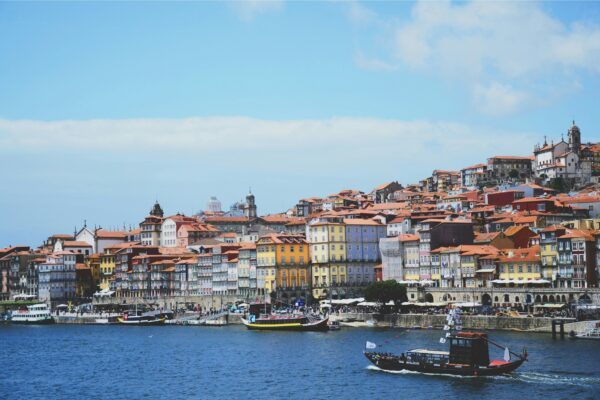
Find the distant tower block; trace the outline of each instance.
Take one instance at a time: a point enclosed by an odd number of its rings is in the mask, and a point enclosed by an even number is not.
[[[207,203],[206,209],[210,212],[217,213],[222,211],[221,204],[221,203],[217,198],[217,197],[212,196]]]

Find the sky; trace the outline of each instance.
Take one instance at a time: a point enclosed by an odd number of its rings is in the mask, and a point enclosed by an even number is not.
[[[38,245],[52,233],[71,233],[84,222],[112,229],[139,225],[157,199],[167,214],[196,212],[204,208],[210,196],[218,196],[225,208],[244,197],[252,188],[260,214],[286,211],[304,197],[323,196],[349,188],[367,191],[384,182],[415,183],[437,169],[459,169],[497,155],[530,155],[536,142],[559,140],[575,119],[585,141],[600,141],[600,2],[469,2],[344,1],[148,2],[6,2],[0,2],[0,247],[19,244]]]

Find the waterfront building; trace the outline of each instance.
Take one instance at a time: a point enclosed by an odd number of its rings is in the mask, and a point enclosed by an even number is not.
[[[558,248],[558,271],[556,277],[556,286],[570,288],[584,288],[597,286],[596,267],[596,240],[590,231],[578,230],[573,229],[567,231],[564,235],[558,236],[557,240]]]
[[[150,255],[155,255],[159,254],[159,247],[142,246],[136,243],[124,243],[119,246],[113,246],[114,256],[114,286],[110,289],[115,289],[117,297],[142,297],[139,291],[141,286],[136,285],[136,276],[132,275],[134,258],[139,255],[147,254]]]
[[[243,243],[241,248],[239,249],[238,260],[238,293],[240,297],[248,300],[256,298],[257,293],[257,258],[256,243]]]
[[[542,278],[551,281],[554,287],[555,286],[558,273],[558,238],[566,233],[566,228],[559,226],[550,226],[540,231],[540,248],[542,271]]]
[[[379,244],[382,260],[381,270],[382,280],[395,280],[399,282],[404,280],[404,256],[403,243],[401,240],[401,235],[399,236],[380,239]]]
[[[101,254],[94,253],[85,258],[84,262],[90,270],[92,281],[92,285],[94,290],[98,289],[101,282]]]
[[[403,252],[402,257],[404,264],[404,268],[403,281],[416,282],[420,280],[419,239],[419,235],[408,234],[398,236],[402,246],[402,250]]]
[[[203,253],[198,255],[198,285],[199,295],[204,296],[212,296],[212,263],[213,257],[211,253]]]
[[[227,257],[227,294],[231,296],[232,295],[236,295],[238,292],[238,262],[239,250],[230,250],[225,253]]]
[[[381,260],[379,248],[379,239],[386,237],[386,226],[379,222],[372,219],[345,219],[345,239],[346,257],[347,263],[346,267],[347,283],[349,287],[356,286],[361,287],[369,284],[375,281],[375,265],[379,264]]]
[[[74,300],[76,293],[76,273],[77,255],[69,251],[60,251],[47,255],[44,262],[39,264],[38,271],[39,276],[38,297],[40,301],[55,303],[61,301]]]
[[[0,300],[8,300],[10,296],[10,286],[11,256],[10,258],[11,253],[22,251],[28,251],[30,246],[10,246],[0,250]]]
[[[518,284],[524,284],[533,281],[538,281],[542,279],[540,249],[539,245],[530,248],[514,249],[507,249],[498,259],[498,279],[507,283]]]
[[[278,298],[290,301],[298,297],[307,298],[310,293],[310,253],[309,246],[305,238],[301,235],[277,234],[271,234],[260,237],[256,244],[257,248],[257,263],[258,275],[257,280],[261,281],[267,294],[275,291]]]
[[[312,266],[312,277],[313,297],[318,298],[323,298],[329,295],[340,295],[343,290],[336,289],[337,286],[345,286],[346,282],[346,268],[345,227],[343,221],[335,222],[324,222],[319,221],[308,224],[308,239],[310,246],[310,250]]]
[[[87,264],[83,263],[76,263],[75,267],[76,285],[75,294],[76,298],[80,299],[85,298],[91,298],[93,294],[95,289],[92,274],[91,268]]]
[[[175,269],[174,278],[175,282],[174,289],[174,295],[182,297],[189,296],[196,296],[199,294],[198,285],[198,273],[199,271],[198,260],[196,256],[190,256],[189,258],[185,257],[176,262],[175,263]]]
[[[10,294],[10,298],[14,298],[15,295],[24,294],[28,294],[35,295],[37,283],[36,269],[37,265],[34,260],[40,257],[40,253],[28,249],[28,250],[17,251],[9,253],[6,257],[8,261],[8,287]]]

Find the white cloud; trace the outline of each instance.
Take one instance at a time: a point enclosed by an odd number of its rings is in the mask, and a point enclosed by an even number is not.
[[[378,173],[384,168],[397,168],[397,175],[416,180],[436,168],[457,168],[498,153],[509,154],[527,154],[539,135],[525,132],[510,132],[449,122],[409,121],[367,118],[335,118],[319,120],[293,120],[275,121],[241,117],[208,117],[204,118],[59,121],[0,120],[0,151],[15,154],[32,151],[58,155],[72,150],[92,155],[104,154],[119,158],[119,154],[127,153],[128,157],[149,156],[160,154],[189,154],[203,157],[212,155],[231,164],[254,165],[263,162],[271,166],[279,157],[288,160],[293,156],[297,163],[276,162],[278,169],[297,170],[298,161],[307,175],[318,173],[324,165],[344,165]],[[484,137],[504,137],[501,141],[486,141]],[[244,160],[235,158],[232,154],[247,156]],[[435,160],[430,159],[429,154],[436,154]],[[370,160],[366,164],[360,160]]]
[[[265,13],[280,10],[283,6],[283,0],[243,0],[241,1],[232,1],[228,3],[237,15],[244,21],[252,21],[258,16]]]
[[[484,113],[490,115],[501,115],[513,113],[524,105],[528,98],[526,93],[515,90],[510,86],[501,84],[497,82],[492,82],[489,86],[475,85],[473,92],[473,98],[475,102],[475,106]]]
[[[392,71],[397,70],[397,67],[393,64],[380,59],[379,58],[367,57],[360,51],[356,53],[355,58],[356,65],[360,68],[367,70],[382,71]]]
[[[364,6],[357,1],[351,1],[346,4],[346,14],[350,21],[357,24],[367,24],[376,20],[377,14],[373,11]]]
[[[545,12],[538,2],[472,2],[456,4],[449,1],[419,1],[413,6],[410,19],[399,24],[393,38],[396,56],[405,64],[414,69],[440,75],[455,82],[461,82],[473,95],[476,102],[482,99],[486,102],[482,111],[503,110],[507,113],[516,111],[520,104],[539,101],[556,85],[563,85],[573,81],[572,75],[584,71],[600,73],[600,26],[577,23],[568,26]],[[502,112],[493,112],[498,116]]]

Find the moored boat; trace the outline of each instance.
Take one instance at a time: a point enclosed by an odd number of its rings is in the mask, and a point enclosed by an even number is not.
[[[570,333],[570,337],[574,339],[598,340],[600,340],[600,323],[596,323],[596,325],[589,329],[583,332],[577,332],[571,331]]]
[[[164,324],[167,319],[167,314],[161,312],[155,311],[145,313],[141,314],[134,314],[132,315],[127,312],[123,314],[123,316],[117,318],[117,322],[120,324],[134,326],[162,325]]]
[[[41,303],[39,304],[31,305],[12,312],[10,319],[11,323],[18,324],[51,324],[55,322],[46,303]]]
[[[292,314],[288,315],[262,315],[258,317],[251,314],[248,319],[242,318],[242,322],[249,330],[284,330],[307,331],[325,331],[329,329],[328,324],[328,318],[321,318],[305,315],[296,315]]]

